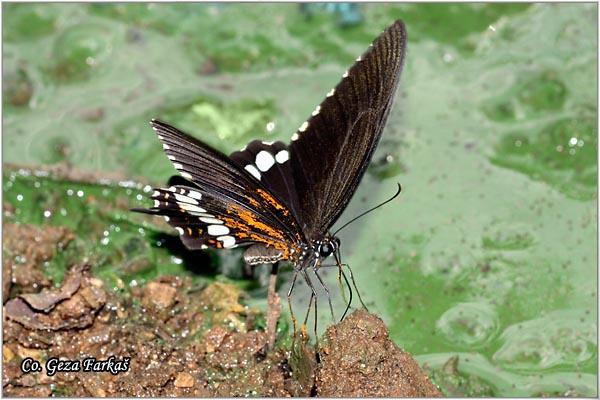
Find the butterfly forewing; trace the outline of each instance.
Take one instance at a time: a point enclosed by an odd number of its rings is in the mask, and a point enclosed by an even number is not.
[[[299,219],[302,223],[305,235],[310,239],[319,238],[333,225],[352,197],[362,177],[378,143],[393,101],[404,58],[406,38],[404,23],[397,21],[379,36],[370,47],[343,76],[339,84],[328,93],[324,101],[314,110],[310,119],[305,122],[293,136],[289,147],[291,167],[301,209]]]
[[[190,248],[202,248],[206,246],[231,248],[240,244],[258,243],[282,249],[286,258],[290,251],[303,240],[301,231],[292,213],[286,205],[264,185],[245,170],[236,166],[223,154],[190,136],[165,123],[153,120],[152,125],[163,144],[165,152],[183,178],[171,179],[176,185],[162,189],[157,189],[153,196],[156,205],[146,212],[167,216],[169,223],[179,231],[186,246]]]

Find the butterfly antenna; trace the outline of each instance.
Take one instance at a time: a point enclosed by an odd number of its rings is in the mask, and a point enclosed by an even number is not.
[[[334,232],[333,236],[336,236],[337,233],[346,227],[353,222],[357,220],[367,214],[379,208],[395,199],[397,197],[398,197],[401,192],[402,188],[399,182],[398,185],[398,189],[396,193],[390,198],[370,209],[365,211],[359,215],[352,219],[337,230]]]

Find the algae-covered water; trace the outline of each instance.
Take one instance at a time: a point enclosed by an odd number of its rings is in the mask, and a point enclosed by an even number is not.
[[[94,262],[94,272],[119,290],[163,274],[190,274],[199,284],[216,279],[236,282],[252,294],[251,302],[265,307],[265,267],[256,272],[257,280],[242,279],[240,251],[189,256],[166,224],[127,211],[129,207],[147,205],[148,185],[162,185],[174,171],[147,122],[152,117],[164,119],[229,153],[255,138],[287,141],[343,73],[384,27],[399,17],[406,22],[409,37],[407,58],[395,106],[374,160],[342,222],[392,195],[399,181],[404,189],[399,199],[341,232],[344,259],[351,265],[366,304],[389,325],[393,341],[416,356],[447,394],[510,396],[568,395],[597,396],[597,4],[454,4],[340,5],[254,4],[221,5],[187,4],[3,4],[3,183],[4,221],[68,226],[78,234],[75,244],[46,264],[47,274],[60,278],[69,262],[85,257]],[[297,310],[305,310],[306,288],[300,288],[294,304]],[[291,273],[282,272],[279,292],[285,294]],[[336,312],[343,310],[342,298],[334,289]],[[327,312],[321,312],[321,328],[331,321]],[[47,173],[48,166],[58,167],[65,173]],[[335,273],[327,276],[335,289]]]

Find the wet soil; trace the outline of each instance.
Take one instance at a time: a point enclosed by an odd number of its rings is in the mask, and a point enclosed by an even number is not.
[[[71,266],[59,287],[43,274],[43,264],[72,240],[72,234],[64,228],[6,224],[5,231],[3,275],[11,277],[3,290],[3,395],[22,397],[71,396],[169,396],[188,397],[275,396],[279,397],[298,396],[352,397],[363,396],[440,396],[439,392],[410,355],[399,348],[389,339],[387,329],[379,318],[364,311],[356,311],[339,324],[328,329],[321,342],[319,363],[313,348],[301,339],[290,350],[278,342],[273,350],[268,350],[268,336],[264,328],[262,311],[244,305],[245,293],[233,285],[217,282],[202,288],[194,287],[189,278],[162,276],[141,287],[117,290],[107,288],[104,282],[94,276],[94,266],[84,262]],[[83,359],[112,360],[113,371],[83,371]],[[71,365],[69,370],[50,375],[52,358],[80,361],[79,370]],[[24,359],[38,360],[43,369],[36,373],[23,373],[21,366]],[[23,273],[28,279],[19,278]]]
[[[388,329],[380,318],[363,310],[357,310],[337,325],[328,328],[325,334],[325,340],[320,352],[322,362],[316,376],[317,395],[324,397],[440,397],[441,393],[421,370],[414,358],[389,339]]]

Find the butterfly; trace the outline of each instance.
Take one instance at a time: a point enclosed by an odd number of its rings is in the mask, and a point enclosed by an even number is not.
[[[186,247],[193,250],[210,248],[225,249],[247,246],[243,258],[250,265],[288,261],[294,265],[294,275],[288,298],[298,275],[302,276],[313,290],[311,302],[316,295],[307,271],[312,270],[323,285],[318,271],[324,260],[334,254],[339,265],[340,241],[330,230],[350,201],[374,153],[392,106],[403,64],[406,44],[406,30],[402,21],[396,21],[383,32],[343,75],[339,83],[314,110],[310,118],[293,133],[290,143],[253,141],[244,148],[227,156],[199,140],[162,121],[152,120],[151,125],[161,142],[165,153],[180,174],[171,178],[168,187],[154,189],[152,196],[154,207],[137,211],[163,216],[168,223],[177,230]]]

